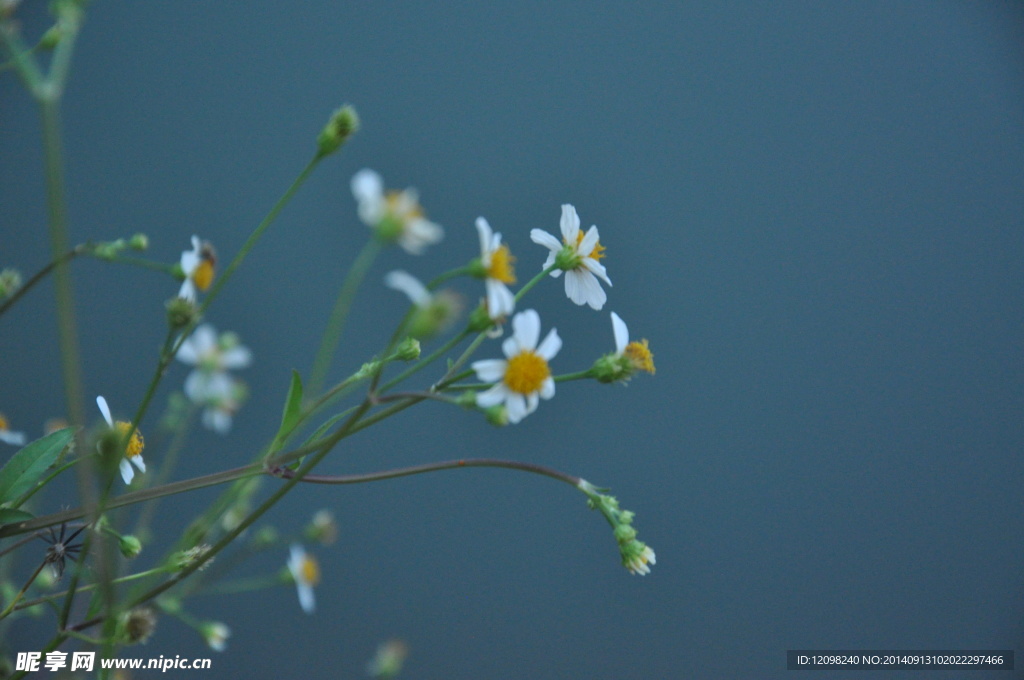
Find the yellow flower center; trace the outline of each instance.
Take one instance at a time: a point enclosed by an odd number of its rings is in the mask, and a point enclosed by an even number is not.
[[[213,260],[209,259],[203,259],[196,267],[191,276],[194,283],[198,289],[205,292],[212,283],[215,275],[215,265]]]
[[[9,429],[9,422],[6,417],[2,414],[0,414],[0,431],[7,430]]]
[[[320,579],[320,571],[318,563],[312,556],[305,555],[300,566],[300,574],[301,582],[313,586],[319,585]]]
[[[391,190],[386,193],[385,200],[386,212],[391,215],[397,218],[404,223],[415,219],[424,217],[424,212],[421,206],[416,202],[407,200],[406,192]]]
[[[141,454],[144,448],[144,439],[140,432],[136,429],[133,433],[131,439],[127,445],[125,455],[129,458],[137,456]],[[131,428],[130,423],[122,421],[115,421],[115,427],[119,433],[123,438]]]
[[[651,374],[655,374],[655,367],[653,361],[653,353],[649,350],[647,338],[638,342],[636,341],[628,343],[623,353],[630,361],[637,370],[642,370]]]
[[[486,273],[488,277],[499,281],[506,284],[514,284],[516,281],[513,264],[516,259],[511,253],[507,245],[503,244],[491,254],[491,262]]]
[[[551,374],[548,364],[544,358],[530,350],[526,350],[509,359],[503,382],[513,391],[522,394],[531,394],[539,391],[542,384]]]
[[[605,247],[598,241],[593,249],[586,257],[597,260],[605,257],[604,250],[605,252]],[[577,235],[576,244],[577,248],[580,245],[585,235],[581,229]]]

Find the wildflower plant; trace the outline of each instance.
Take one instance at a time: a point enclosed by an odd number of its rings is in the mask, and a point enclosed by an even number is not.
[[[348,218],[369,226],[369,238],[346,272],[307,375],[294,371],[288,385],[280,385],[281,417],[275,432],[246,464],[191,478],[177,473],[180,458],[203,454],[184,445],[196,421],[226,436],[248,390],[233,372],[249,367],[255,354],[233,333],[214,330],[218,296],[279,214],[317,167],[342,149],[359,127],[359,117],[350,105],[335,110],[318,135],[310,133],[311,160],[238,250],[220,261],[212,244],[183,230],[190,247],[171,263],[144,258],[150,239],[144,234],[69,244],[61,171],[59,108],[85,3],[59,0],[53,4],[54,27],[43,36],[53,53],[47,65],[20,32],[15,3],[0,3],[0,35],[10,72],[17,74],[41,110],[47,173],[51,259],[26,279],[31,263],[11,263],[0,272],[0,325],[11,306],[24,303],[40,281],[53,277],[66,413],[39,413],[39,421],[57,415],[45,434],[34,441],[0,415],[0,442],[17,449],[0,468],[0,560],[9,561],[0,572],[22,580],[1,582],[0,623],[30,614],[52,615],[54,636],[39,647],[51,650],[86,644],[110,658],[119,646],[144,642],[160,630],[156,623],[167,616],[191,628],[212,650],[223,651],[231,634],[228,622],[202,620],[189,613],[190,600],[206,592],[240,593],[294,584],[302,611],[315,613],[314,589],[324,570],[304,545],[332,546],[341,530],[330,511],[319,510],[307,527],[284,531],[266,523],[278,501],[304,484],[347,485],[468,467],[494,467],[547,476],[574,486],[611,525],[623,567],[632,574],[649,574],[655,552],[637,538],[633,514],[589,481],[542,464],[485,458],[422,462],[412,467],[349,475],[319,475],[315,469],[353,434],[394,421],[402,411],[430,400],[463,410],[496,426],[520,424],[567,381],[624,382],[639,372],[655,373],[648,341],[631,342],[624,321],[612,312],[614,350],[594,361],[581,360],[555,328],[560,311],[540,313],[523,302],[534,287],[561,274],[570,301],[599,310],[607,302],[604,250],[595,226],[583,232],[574,206],[561,206],[560,240],[542,228],[506,227],[507,242],[482,216],[475,221],[480,257],[436,274],[426,284],[403,270],[367,278],[381,249],[396,246],[430,266],[445,229],[427,218],[415,189],[387,190],[379,173],[364,168],[350,180],[355,206]],[[116,420],[106,398],[84,393],[70,266],[82,257],[139,269],[139,276],[162,276],[151,305],[166,307],[167,336],[152,360],[152,378],[124,420]],[[329,381],[351,305],[364,281],[381,281],[406,295],[410,303],[391,333],[378,338],[380,352],[357,359],[349,376]],[[172,543],[156,543],[150,525],[160,499],[208,487],[222,489],[216,501],[186,518]],[[232,573],[246,558],[268,551],[287,558],[284,568],[255,578],[239,578]],[[396,676],[406,653],[404,643],[393,643],[380,651],[371,671],[377,678]],[[544,266],[524,275],[521,263],[532,258],[512,253],[526,237],[549,250]],[[481,304],[464,316],[459,297],[440,286],[460,278]],[[49,485],[68,474],[77,480],[77,499],[46,493]],[[473,230],[467,225],[450,231],[468,239]],[[44,588],[44,581],[63,583],[63,591]],[[144,458],[143,426],[152,434]],[[574,363],[591,368],[559,373]],[[94,398],[100,413],[85,407]],[[155,411],[166,400],[163,418]]]

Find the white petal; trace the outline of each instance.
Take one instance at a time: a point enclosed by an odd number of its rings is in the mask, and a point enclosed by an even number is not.
[[[442,240],[444,232],[441,226],[423,219],[415,219],[408,223],[398,240],[400,246],[412,255],[421,255],[427,246],[434,244]]]
[[[550,376],[543,381],[540,390],[540,396],[545,399],[551,399],[555,394],[555,381]]]
[[[509,392],[504,383],[498,383],[487,390],[476,394],[476,402],[478,406],[485,408],[498,405],[506,401],[509,396]]]
[[[478,232],[482,256],[485,260],[489,259],[489,255],[491,251],[490,247],[493,233],[492,229],[486,219],[482,217],[478,217],[475,223],[476,228]]]
[[[126,485],[130,484],[134,476],[134,471],[127,459],[122,459],[119,465],[120,472],[123,480]]]
[[[475,372],[478,379],[485,382],[495,382],[503,379],[508,365],[507,361],[500,359],[489,359],[485,360],[480,360],[472,363],[471,367]]]
[[[243,346],[235,346],[223,352],[221,356],[221,366],[225,369],[237,369],[244,368],[250,365],[252,360],[252,354],[250,350]]]
[[[425,286],[417,279],[405,271],[399,270],[395,270],[386,275],[384,281],[387,286],[395,290],[402,292],[408,296],[412,303],[420,307],[425,307],[431,302],[431,295]]]
[[[622,355],[629,341],[628,330],[625,323],[615,312],[611,312],[611,318],[613,326],[613,331],[616,351],[616,355]]]
[[[607,296],[597,279],[591,272],[585,270],[579,272],[578,280],[586,302],[592,309],[601,310],[607,299]]]
[[[519,422],[528,414],[526,401],[523,395],[514,392],[510,392],[506,401],[506,406],[509,422],[514,424]]]
[[[530,231],[530,237],[533,242],[546,247],[555,252],[561,250],[562,244],[555,237],[540,229],[535,228]]]
[[[300,605],[304,612],[308,614],[313,614],[315,610],[315,600],[312,586],[304,583],[297,583],[297,592]]]
[[[556,257],[556,251],[551,251],[542,266],[542,270],[546,270],[554,264]],[[562,273],[562,269],[556,269],[550,272],[550,276],[555,278],[559,277]]]
[[[353,176],[351,183],[351,188],[354,196],[359,203],[377,203],[383,198],[383,184],[381,176],[373,170],[367,169],[362,169]]]
[[[507,316],[514,310],[515,302],[514,296],[508,287],[502,282],[492,279],[488,279],[484,282],[487,293],[488,314],[491,319],[495,319]]]
[[[520,353],[521,349],[519,342],[514,336],[512,336],[505,339],[502,344],[502,351],[507,358],[511,358]]]
[[[197,354],[201,356],[213,350],[217,347],[217,336],[215,328],[210,323],[204,323],[196,328],[191,336],[186,342],[190,342],[193,346]]]
[[[586,299],[583,292],[581,282],[581,272],[574,270],[566,271],[565,284],[565,291],[567,296],[573,302],[578,305],[582,305],[586,303]]]
[[[597,227],[593,225],[586,233],[577,247],[577,252],[585,257],[589,257],[598,242],[599,238]]]
[[[543,341],[537,349],[537,354],[547,361],[549,361],[555,357],[561,348],[562,342],[558,334],[556,329],[552,328]]]
[[[594,259],[590,258],[584,258],[582,261],[582,265],[588,270],[605,281],[609,287],[613,284],[607,276],[605,267],[601,263]]]
[[[8,444],[20,446],[25,444],[26,439],[25,434],[22,432],[7,430],[0,430],[0,440]]]
[[[193,283],[190,278],[186,278],[179,289],[178,297],[193,302],[195,302],[197,295],[197,291]]]
[[[210,429],[222,435],[229,433],[232,422],[232,418],[230,412],[222,409],[214,408],[209,408],[204,411],[204,425]]]
[[[530,394],[526,395],[526,413],[528,414],[533,413],[536,409],[539,403],[539,398],[538,393],[535,392]]]
[[[138,468],[140,472],[146,472],[146,467],[144,461],[141,455],[137,455],[129,458],[128,460],[132,463]]]
[[[512,320],[513,334],[519,344],[520,349],[533,350],[536,348],[541,329],[539,315],[534,309],[529,309],[515,315]]]
[[[563,204],[560,222],[560,229],[565,243],[575,247],[580,227],[580,220],[574,207],[569,204]]]
[[[114,427],[114,422],[111,416],[111,413],[106,400],[103,396],[97,396],[96,401],[102,415],[110,428]]]

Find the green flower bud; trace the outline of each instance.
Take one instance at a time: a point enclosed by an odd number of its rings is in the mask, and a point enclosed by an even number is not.
[[[597,381],[604,383],[609,383],[628,380],[634,373],[633,367],[629,359],[624,356],[618,356],[614,354],[608,354],[599,358],[593,365],[591,371]]]
[[[277,542],[279,535],[277,530],[271,526],[263,526],[254,535],[251,542],[252,546],[257,549],[261,549],[273,546]]]
[[[10,296],[22,286],[22,278],[20,273],[16,270],[12,268],[5,268],[0,273],[0,299]]]
[[[136,251],[144,251],[148,249],[149,245],[149,240],[147,235],[143,233],[137,233],[132,236],[129,241],[129,247]]]
[[[395,350],[394,354],[394,358],[401,361],[413,361],[419,358],[421,354],[421,349],[420,342],[413,337],[408,337],[400,343]]]
[[[324,157],[337,151],[360,127],[359,117],[352,105],[345,105],[334,112],[328,122],[318,136],[318,157]]]
[[[576,251],[574,246],[566,245],[555,256],[554,264],[560,269],[564,271],[568,271],[578,268],[581,264],[583,259]]]
[[[382,361],[370,361],[362,365],[359,370],[353,374],[353,379],[360,380],[367,378],[375,374],[382,366]]]
[[[121,553],[125,558],[132,559],[136,557],[141,553],[142,545],[139,539],[132,535],[128,535],[119,537],[119,548]]]
[[[184,298],[176,297],[169,300],[166,304],[168,325],[173,330],[183,329],[194,321],[198,320],[197,309],[194,303]]]
[[[469,314],[469,329],[473,332],[479,333],[489,329],[495,324],[489,316],[485,305],[481,304]]]
[[[502,427],[508,425],[509,421],[506,407],[502,404],[489,407],[483,410],[486,418],[489,423],[495,426]]]
[[[63,33],[59,25],[54,25],[47,30],[40,39],[39,44],[39,48],[45,50],[53,50],[59,43],[63,36]]]

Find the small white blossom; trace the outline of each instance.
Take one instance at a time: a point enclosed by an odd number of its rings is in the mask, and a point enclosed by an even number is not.
[[[215,651],[222,652],[226,650],[228,638],[231,636],[231,630],[226,624],[219,622],[210,622],[201,625],[200,631],[209,647]]]
[[[540,245],[547,247],[550,251],[543,267],[545,269],[555,264],[557,258],[561,257],[565,265],[565,290],[568,298],[578,305],[587,305],[596,310],[600,310],[608,298],[597,279],[603,280],[608,286],[612,285],[604,267],[598,260],[603,257],[604,247],[600,244],[597,226],[591,226],[584,235],[580,228],[580,220],[574,207],[568,204],[563,204],[560,225],[562,242],[550,234],[540,229],[531,229],[531,240]],[[559,268],[551,272],[551,276],[559,277],[564,269]]]
[[[205,407],[203,421],[205,426],[222,434],[229,431],[232,417],[245,397],[245,385],[230,375],[229,370],[244,368],[251,364],[252,354],[248,348],[240,344],[236,335],[232,333],[223,333],[218,336],[213,326],[209,324],[202,324],[181,345],[176,356],[182,362],[196,367],[186,379],[184,389],[186,396],[194,403]]]
[[[357,202],[358,214],[363,222],[390,240],[394,240],[409,253],[415,255],[421,255],[427,246],[435,244],[443,238],[442,227],[426,219],[415,189],[409,188],[402,191],[384,191],[383,182],[379,174],[369,169],[362,169],[352,178],[351,187]]]
[[[134,476],[132,464],[141,472],[147,471],[141,454],[144,446],[142,434],[136,429],[126,447],[125,456],[119,463],[119,469],[123,480],[126,485],[131,483]],[[114,421],[107,403],[103,396],[97,396],[96,401],[103,417],[109,428],[120,435],[125,436],[131,427],[130,423],[122,421]]]
[[[478,231],[481,250],[481,262],[486,272],[485,284],[488,316],[493,320],[502,320],[513,312],[515,305],[515,298],[507,284],[515,283],[516,279],[512,265],[515,259],[511,254],[507,245],[501,245],[501,233],[494,233],[486,219],[478,217],[475,224]]]
[[[301,607],[305,613],[312,614],[315,610],[314,587],[319,584],[320,576],[319,565],[313,556],[308,554],[300,544],[292,544],[290,548],[290,554],[287,566],[296,585],[299,602]]]
[[[181,252],[180,265],[185,278],[179,290],[178,297],[194,302],[197,296],[197,290],[204,291],[209,287],[214,278],[216,262],[216,255],[210,243],[201,242],[197,235],[191,236],[192,250]]]
[[[493,383],[492,387],[476,395],[476,404],[483,409],[505,403],[509,422],[518,423],[537,408],[540,398],[549,399],[555,395],[555,385],[548,363],[559,352],[562,342],[554,328],[538,346],[541,326],[539,316],[535,310],[530,309],[515,315],[512,320],[513,335],[503,342],[502,349],[507,359],[495,359],[476,361],[471,366],[480,380]]]

